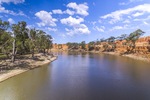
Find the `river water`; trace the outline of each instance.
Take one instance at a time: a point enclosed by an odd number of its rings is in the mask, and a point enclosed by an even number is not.
[[[108,55],[104,54],[87,54],[67,53],[63,53],[58,53],[58,59],[50,64],[24,73],[19,75],[0,83],[0,100],[150,100],[150,64],[140,61],[124,57]]]

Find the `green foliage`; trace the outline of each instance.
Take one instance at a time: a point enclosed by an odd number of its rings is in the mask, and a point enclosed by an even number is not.
[[[94,45],[97,44],[93,41],[89,42],[88,45],[89,51],[94,50]]]
[[[69,49],[79,49],[80,44],[78,43],[72,42],[74,43],[68,42],[67,45]]]
[[[87,42],[83,41],[80,43],[81,49],[84,49],[85,51],[86,47],[86,43]]]
[[[116,38],[120,41],[125,40],[127,40],[125,39],[129,36],[127,34],[123,34],[120,36]]]
[[[132,41],[130,42],[134,43],[146,32],[143,32],[143,31],[139,29],[135,31],[129,35],[126,39],[128,41]]]
[[[27,28],[27,23],[23,21],[19,22],[16,24],[10,25],[9,22],[0,20],[0,53],[4,54],[9,58],[11,56],[12,56],[14,60],[16,54],[23,54],[32,53],[34,56],[34,52],[41,52],[45,53],[46,49],[47,51],[52,48],[52,39],[51,35],[47,34],[43,31],[42,30],[30,29]]]

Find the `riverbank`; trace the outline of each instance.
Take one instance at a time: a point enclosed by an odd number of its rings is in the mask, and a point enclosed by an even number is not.
[[[149,62],[150,64],[150,57],[149,59],[150,54],[148,55],[149,54],[144,55],[140,54],[128,54],[120,55],[119,53],[113,52],[103,52],[104,54],[108,54],[113,55],[122,56],[130,58],[137,60],[144,61],[145,62]]]
[[[25,72],[33,69],[36,68],[40,67],[53,61],[57,59],[57,57],[55,56],[52,57],[48,55],[37,54],[35,55],[36,59],[32,60],[34,59],[31,59],[31,58],[28,54],[25,58],[21,59],[16,59],[15,63],[11,63],[11,61],[9,60],[0,62],[1,67],[2,66],[4,66],[5,69],[7,68],[11,68],[9,70],[5,70],[6,71],[1,70],[0,77],[0,82],[2,82],[10,78]],[[11,69],[12,68],[14,69]]]

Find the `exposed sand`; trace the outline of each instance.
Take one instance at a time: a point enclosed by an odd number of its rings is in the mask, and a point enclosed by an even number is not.
[[[40,67],[43,65],[47,64],[57,59],[57,57],[55,56],[50,58],[49,56],[43,56],[39,55],[42,60],[36,61],[38,60],[33,60],[29,59],[31,60],[27,59],[25,61],[25,59],[17,61],[15,61],[17,62],[13,65],[11,63],[8,65],[13,66],[16,65],[14,66],[19,66],[14,69],[10,70],[9,70],[5,72],[0,74],[0,82],[2,82],[14,76],[18,75],[27,71],[35,68]],[[26,66],[26,62],[28,65],[27,64],[28,68],[22,68],[22,66]],[[2,65],[1,62],[0,65]]]

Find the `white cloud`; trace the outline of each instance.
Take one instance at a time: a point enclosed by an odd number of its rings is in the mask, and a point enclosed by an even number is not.
[[[81,22],[84,22],[84,20],[85,19],[81,18],[76,19],[78,18],[74,18],[71,16],[67,17],[69,18],[65,18],[60,20],[62,24],[65,24],[71,26],[79,25]]]
[[[12,3],[16,4],[25,2],[25,0],[0,0],[0,4],[3,3]]]
[[[106,15],[100,17],[103,19],[111,18],[109,19],[111,19],[110,22],[112,24],[122,20],[124,15],[129,15],[136,12],[144,13],[142,14],[150,13],[150,4],[142,4],[144,5],[139,5],[132,8],[130,8],[123,10],[119,10]],[[133,16],[135,17],[140,14],[136,14],[136,15]]]
[[[63,12],[70,15],[74,15],[76,13],[74,11],[67,9],[67,10]]]
[[[11,18],[8,19],[8,20],[10,24],[14,24],[16,22]]]
[[[90,32],[88,28],[85,24],[82,24],[83,21],[84,23],[84,19],[82,18],[74,18],[71,16],[67,17],[69,18],[65,18],[60,20],[62,24],[64,24],[73,28],[70,29],[66,28],[64,29],[66,30],[68,35],[73,36],[75,34],[89,34]]]
[[[144,21],[143,23],[146,25],[150,25],[148,23]]]
[[[95,21],[92,21],[91,24],[94,25],[98,22]]]
[[[105,32],[105,27],[103,26],[100,27],[96,26],[92,29],[99,31],[100,32]]]
[[[19,13],[9,10],[5,9],[6,8],[1,5],[4,3],[11,3],[11,2],[15,4],[22,3],[26,0],[0,0],[0,13],[4,13],[9,14],[16,16],[18,15],[22,16],[26,16],[27,17],[22,11],[17,12]]]
[[[126,5],[136,2],[144,1],[142,0],[130,0],[127,2],[122,2],[118,4],[121,5]]]
[[[47,30],[55,32],[58,30],[56,28],[52,28],[48,27]]]
[[[39,27],[44,26],[57,26],[55,22],[57,21],[59,21],[51,16],[52,13],[50,12],[44,11],[40,11],[36,13],[35,16],[39,18],[41,21],[40,23],[37,23]]]
[[[134,17],[137,17],[143,15],[145,13],[143,12],[137,12],[131,15]]]
[[[13,11],[5,9],[5,8],[0,5],[0,13],[4,13],[16,16],[18,15],[21,16],[27,16],[21,11],[20,11],[17,13]]]
[[[88,28],[85,24],[80,24],[77,26],[73,27],[73,29],[70,29],[66,28],[65,30],[67,31],[67,35],[73,36],[75,34],[89,34],[90,32]]]
[[[27,25],[27,28],[31,29],[35,27],[34,25]]]
[[[140,22],[146,21],[150,21],[150,16],[145,17],[147,18],[137,18],[132,21],[142,21]]]
[[[112,27],[109,31],[120,30],[126,29],[130,26],[127,25],[123,25],[125,26],[116,26]]]
[[[123,29],[123,27],[121,26],[116,26],[112,28],[112,30],[116,30]]]
[[[79,4],[74,3],[76,2],[72,2],[67,5],[68,8],[72,8],[72,9],[76,10],[76,14],[82,15],[85,16],[89,15],[88,10],[89,6],[88,8],[87,3]]]
[[[123,22],[123,23],[127,23],[126,24],[131,22],[127,19],[124,21]]]
[[[51,11],[55,14],[63,14],[62,10],[58,9],[54,10]]]

